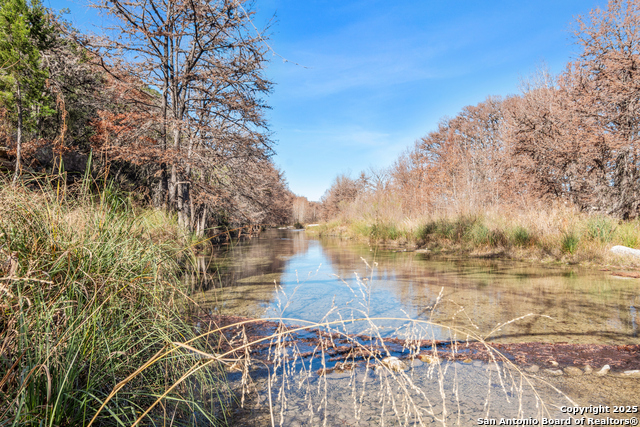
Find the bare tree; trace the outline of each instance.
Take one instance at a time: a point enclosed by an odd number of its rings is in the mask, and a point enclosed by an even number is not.
[[[609,202],[608,211],[623,218],[638,217],[640,206],[640,155],[638,143],[640,124],[640,3],[636,0],[610,0],[605,11],[597,8],[587,17],[578,17],[575,34],[577,42],[583,49],[576,61],[568,67],[566,78],[571,85],[569,93],[572,105],[580,119],[582,129],[589,127],[584,142],[590,146],[591,161],[585,164],[585,175],[595,166],[605,170],[598,181],[591,183],[596,186],[598,195]]]
[[[324,194],[321,199],[323,210],[323,217],[326,219],[337,216],[348,204],[354,202],[356,198],[362,191],[366,183],[362,179],[358,180],[354,180],[345,174],[342,174],[337,176],[331,186]]]
[[[266,123],[261,112],[266,106],[260,97],[270,91],[271,83],[263,77],[266,48],[263,44],[263,37],[254,31],[250,19],[251,12],[247,2],[239,0],[131,1],[105,0],[97,6],[118,18],[118,25],[110,31],[119,37],[102,41],[101,47],[103,52],[117,58],[125,54],[135,56],[136,60],[127,65],[129,73],[138,77],[150,87],[159,89],[160,97],[159,107],[162,124],[159,147],[164,150],[171,148],[175,155],[171,156],[170,173],[167,186],[165,164],[161,163],[157,200],[167,198],[169,205],[178,212],[180,223],[193,228],[196,219],[193,213],[192,189],[194,176],[228,182],[230,160],[254,158],[258,161],[271,155],[271,142],[265,135]],[[218,171],[214,173],[204,169],[216,167]],[[206,222],[206,218],[199,218],[197,223]],[[198,209],[206,215],[207,210]]]

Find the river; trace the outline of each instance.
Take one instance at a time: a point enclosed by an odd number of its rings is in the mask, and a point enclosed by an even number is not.
[[[497,343],[533,342],[620,345],[640,343],[640,289],[637,280],[614,277],[608,271],[498,259],[472,259],[386,249],[334,238],[320,239],[308,238],[304,231],[268,230],[259,237],[228,246],[198,261],[200,273],[194,283],[193,298],[210,313],[269,319],[286,318],[289,324],[328,323],[341,333],[409,339],[470,340]],[[454,362],[426,363],[406,360],[408,369],[396,372],[371,368],[361,362],[355,370],[318,375],[315,368],[322,365],[321,357],[307,364],[293,356],[273,379],[278,367],[255,371],[250,411],[239,410],[236,424],[255,425],[366,425],[478,425],[487,420],[510,417],[542,423],[544,419],[567,419],[563,405],[638,405],[638,379],[614,375],[569,377],[546,374],[543,365],[539,374],[529,374],[509,363]],[[635,413],[615,416],[631,419]],[[232,372],[230,378],[240,381]]]

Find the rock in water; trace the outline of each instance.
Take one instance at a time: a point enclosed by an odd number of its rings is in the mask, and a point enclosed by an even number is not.
[[[415,368],[419,367],[423,365],[423,362],[418,359],[412,359],[410,364],[411,366],[411,367]]]
[[[584,374],[588,375],[592,373],[593,372],[593,368],[589,365],[587,363],[584,368]]]
[[[422,362],[431,364],[432,363],[439,363],[440,361],[438,357],[436,355],[428,353],[422,353],[418,355],[419,358]]]
[[[604,365],[601,369],[601,370],[596,373],[596,375],[601,376],[605,376],[610,370],[611,369],[609,365]]]
[[[569,366],[564,369],[564,373],[570,376],[576,376],[583,375],[583,373],[581,369],[577,367],[573,366]]]
[[[640,258],[640,250],[627,247],[623,246],[613,246],[610,251],[616,254],[623,255],[628,255],[633,256],[637,258]]]
[[[556,376],[561,376],[564,374],[562,370],[560,369],[546,369],[545,372],[547,372],[549,374]]]
[[[525,368],[526,371],[530,373],[537,373],[539,370],[539,366],[535,365],[528,366],[530,367]]]
[[[387,368],[392,371],[398,372],[407,370],[408,366],[402,361],[396,357],[391,356],[385,358],[381,360],[381,364]]]
[[[622,373],[626,376],[635,377],[640,377],[640,370],[627,370],[629,371],[624,371],[624,373]]]

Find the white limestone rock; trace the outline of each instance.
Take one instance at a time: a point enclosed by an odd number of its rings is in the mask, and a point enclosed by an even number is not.
[[[616,254],[623,255],[633,256],[637,258],[640,258],[640,250],[618,245],[611,248],[610,251]]]

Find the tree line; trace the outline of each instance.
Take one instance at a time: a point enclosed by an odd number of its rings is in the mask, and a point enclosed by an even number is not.
[[[251,3],[243,0],[161,0],[141,1],[104,0],[93,5],[112,18],[113,26],[99,36],[84,35],[71,27],[61,15],[47,9],[37,0],[0,0],[0,154],[4,154],[4,171],[12,170],[14,183],[26,172],[61,168],[61,159],[67,172],[83,171],[90,154],[94,174],[101,173],[137,192],[149,203],[177,213],[180,224],[200,235],[213,226],[223,224],[256,224],[288,222],[291,217],[293,198],[283,174],[273,163],[274,146],[265,116],[268,106],[265,99],[274,85],[265,76],[268,48],[263,34],[253,26]]]
[[[596,8],[587,16],[577,18],[573,28],[574,39],[581,51],[559,75],[553,75],[543,68],[521,83],[521,94],[506,97],[490,96],[476,105],[464,107],[455,117],[442,119],[436,129],[417,141],[387,169],[364,172],[357,179],[344,174],[337,177],[322,198],[324,219],[333,218],[359,205],[375,210],[381,206],[399,211],[405,216],[429,215],[440,212],[457,213],[472,213],[495,207],[514,205],[521,208],[530,208],[531,200],[556,201],[574,204],[584,211],[593,211],[625,219],[637,218],[640,211],[640,0],[611,0],[604,9]]]

